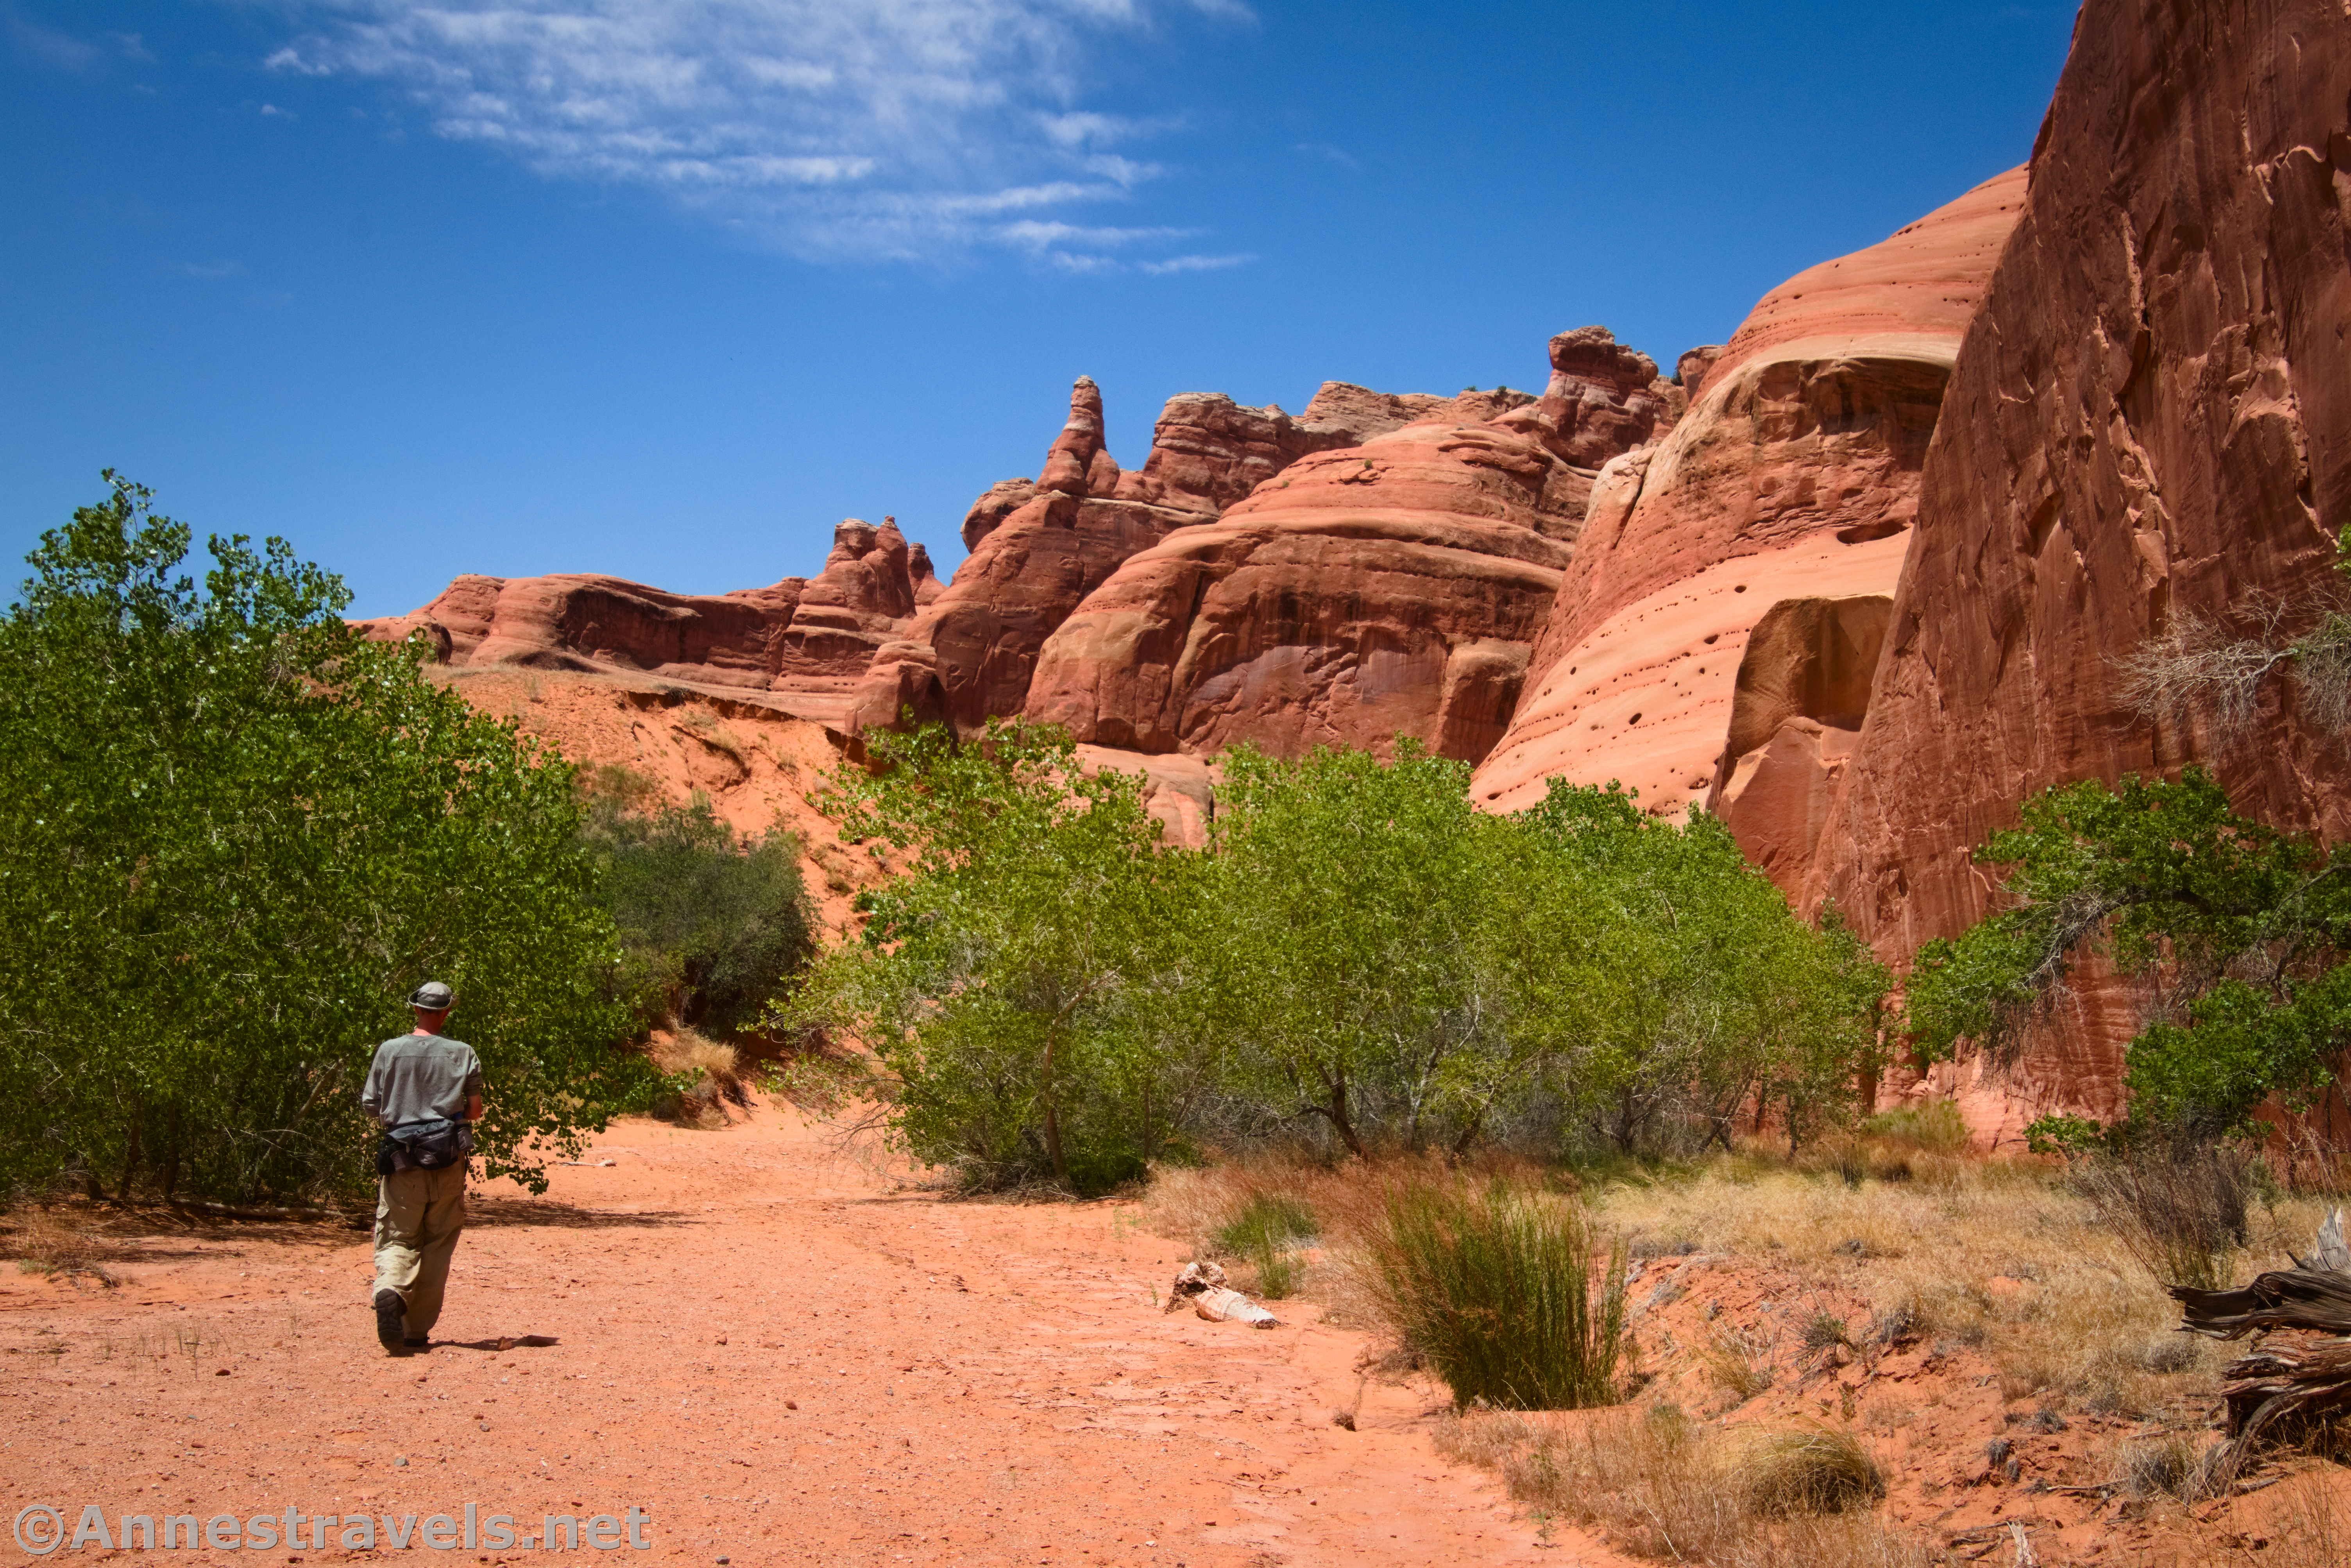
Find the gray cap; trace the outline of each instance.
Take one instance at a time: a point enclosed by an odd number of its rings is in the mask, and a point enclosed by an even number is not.
[[[414,1009],[430,1011],[439,1011],[448,1009],[454,1003],[454,992],[447,984],[435,980],[428,980],[416,988],[408,997],[408,1005]]]

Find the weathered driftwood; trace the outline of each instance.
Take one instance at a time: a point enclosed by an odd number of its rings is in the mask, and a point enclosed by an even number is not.
[[[1187,1262],[1175,1279],[1165,1312],[1189,1303],[1199,1317],[1211,1322],[1237,1321],[1265,1330],[1279,1326],[1278,1317],[1239,1292],[1227,1287],[1225,1270],[1214,1261]]]
[[[2232,1341],[2257,1331],[2294,1329],[2351,1336],[2351,1274],[2302,1268],[2262,1273],[2245,1288],[2225,1291],[2205,1291],[2172,1286],[2169,1293],[2181,1303],[2186,1331]]]
[[[2318,1336],[2261,1343],[2225,1368],[2224,1399],[2229,1439],[2206,1461],[2207,1485],[2216,1489],[2231,1481],[2253,1444],[2282,1422],[2303,1423],[2351,1408],[2351,1249],[2346,1243],[2339,1207],[2322,1224],[2313,1256],[2292,1270],[2265,1272],[2238,1291],[2205,1291],[2173,1286],[2169,1293],[2182,1305],[2182,1330],[2231,1342],[2251,1333],[2281,1331]]]

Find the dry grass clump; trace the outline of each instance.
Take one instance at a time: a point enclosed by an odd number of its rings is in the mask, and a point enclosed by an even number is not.
[[[704,1128],[723,1127],[731,1122],[726,1108],[728,1104],[747,1107],[749,1102],[736,1046],[712,1040],[693,1029],[681,1029],[670,1036],[656,1035],[650,1051],[654,1065],[666,1075],[687,1080],[684,1087],[658,1098],[651,1110],[655,1116],[681,1125]]]
[[[1669,1405],[1589,1418],[1475,1413],[1450,1420],[1437,1434],[1438,1447],[1450,1457],[1499,1470],[1517,1500],[1541,1512],[1603,1530],[1629,1552],[1661,1561],[1745,1568],[1800,1563],[1817,1568],[1922,1568],[1937,1560],[1923,1543],[1895,1533],[1866,1505],[1883,1495],[1883,1481],[1866,1450],[1849,1434],[1830,1430],[1711,1433]]]
[[[1767,1346],[1758,1344],[1731,1326],[1717,1326],[1708,1343],[1696,1351],[1696,1357],[1709,1381],[1729,1395],[1735,1403],[1744,1403],[1767,1390],[1775,1380],[1776,1373],[1771,1362]]]
[[[22,1271],[53,1279],[88,1281],[111,1290],[122,1281],[99,1260],[106,1245],[98,1236],[74,1226],[46,1207],[20,1207],[12,1214],[13,1227],[5,1244]]]
[[[1818,1427],[1782,1430],[1744,1429],[1728,1439],[1729,1474],[1736,1479],[1749,1512],[1770,1517],[1835,1514],[1884,1499],[1886,1480],[1872,1457],[1851,1431]]]
[[[2261,1563],[2263,1568],[2335,1568],[2351,1560],[2351,1500],[2345,1498],[2346,1484],[2332,1467],[2294,1479],[2277,1489],[2266,1511],[2267,1523],[2262,1532],[2251,1538],[2240,1533],[2232,1556],[2238,1561]]]
[[[2119,1445],[2113,1455],[2114,1480],[2134,1498],[2169,1496],[2190,1503],[2210,1494],[2210,1473],[2206,1447],[2188,1431],[2169,1430]]]
[[[2179,1312],[2116,1226],[2050,1162],[1919,1154],[1909,1180],[1850,1184],[1832,1167],[1803,1168],[1742,1152],[1646,1185],[1612,1185],[1592,1199],[1599,1215],[1632,1231],[1689,1238],[1705,1249],[1760,1259],[1849,1284],[1871,1301],[1875,1319],[1908,1333],[1980,1349],[1996,1363],[2012,1396],[2057,1393],[2104,1412],[2150,1411],[2192,1391],[2181,1375],[2210,1375],[2233,1353],[2229,1348],[2176,1333]],[[2283,1197],[2247,1214],[2250,1250],[2234,1258],[2241,1274],[2283,1260],[2287,1248],[2305,1249],[2324,1209],[2323,1199]]]

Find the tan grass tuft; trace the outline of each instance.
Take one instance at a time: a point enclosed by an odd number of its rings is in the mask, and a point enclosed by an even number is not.
[[[22,1271],[54,1279],[90,1281],[111,1290],[121,1281],[99,1260],[106,1245],[97,1235],[76,1226],[47,1207],[23,1207],[13,1213],[13,1231],[6,1243]]]
[[[1729,1469],[1749,1511],[1769,1517],[1838,1514],[1880,1500],[1886,1495],[1886,1482],[1875,1460],[1852,1432],[1821,1426],[1777,1431],[1743,1431],[1727,1444]]]
[[[1589,1416],[1477,1413],[1445,1420],[1437,1433],[1438,1447],[1450,1457],[1500,1472],[1514,1499],[1540,1512],[1602,1530],[1628,1552],[1652,1559],[1734,1568],[1762,1568],[1801,1563],[1811,1568],[1924,1568],[1938,1560],[1924,1542],[1894,1531],[1866,1503],[1883,1492],[1875,1465],[1851,1435],[1828,1430],[1738,1437],[1709,1432],[1669,1405]],[[1831,1499],[1841,1500],[1834,1514],[1808,1514],[1796,1509]]]
[[[682,1029],[671,1035],[657,1034],[649,1051],[656,1067],[665,1074],[690,1080],[679,1092],[662,1097],[653,1107],[655,1116],[687,1126],[719,1127],[729,1124],[726,1105],[747,1106],[748,1093],[741,1075],[739,1053],[734,1045],[712,1040],[691,1029]]]

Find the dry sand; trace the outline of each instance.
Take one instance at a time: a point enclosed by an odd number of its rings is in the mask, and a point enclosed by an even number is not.
[[[1139,1228],[1132,1204],[959,1203],[901,1186],[835,1154],[824,1130],[779,1103],[726,1131],[693,1132],[632,1119],[599,1142],[590,1167],[559,1167],[544,1199],[480,1185],[431,1353],[393,1360],[373,1343],[367,1238],[341,1226],[231,1223],[109,1239],[115,1290],[11,1271],[0,1280],[0,1478],[15,1500],[124,1513],[460,1514],[469,1500],[535,1531],[542,1514],[651,1511],[650,1550],[625,1560],[699,1563],[1257,1565],[1620,1563],[1618,1556],[1567,1531],[1545,1535],[1510,1507],[1493,1478],[1435,1456],[1431,1392],[1371,1383],[1352,1433],[1330,1417],[1354,1400],[1366,1336],[1324,1323],[1315,1307],[1284,1302],[1285,1326],[1263,1332],[1158,1311],[1178,1248]],[[441,1559],[531,1562],[537,1552],[459,1550]],[[292,1560],[351,1560],[330,1538]],[[226,1552],[180,1551],[157,1561],[233,1561]]]

